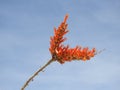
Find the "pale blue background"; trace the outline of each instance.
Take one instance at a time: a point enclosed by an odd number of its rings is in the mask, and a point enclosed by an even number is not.
[[[64,43],[69,45],[74,48],[77,44],[85,47],[88,46],[91,48],[95,47],[99,50],[106,49],[105,51],[93,58],[89,61],[85,62],[81,61],[75,61],[68,63],[62,65],[57,62],[52,63],[51,65],[46,68],[44,72],[40,73],[35,79],[25,90],[120,90],[120,0],[0,0],[0,90],[19,90],[27,79],[41,66],[45,64],[51,57],[48,49],[49,47],[49,37],[53,35],[53,28],[59,25],[63,19],[66,13],[69,13],[68,28],[71,31],[65,36],[69,39]]]

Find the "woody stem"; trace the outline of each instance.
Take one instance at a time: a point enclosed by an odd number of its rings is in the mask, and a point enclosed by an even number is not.
[[[39,72],[43,71],[43,69],[44,69],[54,61],[53,57],[52,59],[51,59],[43,66],[36,71],[25,83],[21,89],[22,90],[24,90],[33,79],[34,77],[38,75]]]

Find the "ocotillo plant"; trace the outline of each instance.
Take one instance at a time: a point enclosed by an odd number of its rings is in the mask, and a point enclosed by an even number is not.
[[[68,14],[67,14],[64,19],[63,21],[58,28],[54,28],[54,36],[51,36],[50,39],[50,46],[49,50],[51,54],[52,58],[42,67],[31,76],[26,82],[21,89],[22,90],[24,90],[26,87],[30,82],[31,81],[33,80],[35,76],[37,76],[39,72],[40,72],[45,68],[51,63],[55,61],[60,62],[58,63],[63,64],[68,61],[78,60],[82,60],[84,61],[89,60],[97,54],[96,49],[94,48],[90,50],[88,47],[82,48],[82,47],[77,45],[75,48],[70,48],[69,45],[66,45],[66,46],[62,44],[62,43],[67,39],[63,36],[70,31],[67,29],[68,25],[66,22],[68,18]]]

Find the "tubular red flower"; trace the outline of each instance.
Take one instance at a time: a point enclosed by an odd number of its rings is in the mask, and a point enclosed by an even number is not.
[[[69,45],[65,46],[61,43],[63,42],[67,39],[63,36],[67,33],[68,33],[67,27],[68,25],[66,22],[68,18],[68,14],[67,14],[64,19],[63,21],[58,28],[54,28],[54,36],[50,37],[50,46],[49,51],[51,52],[52,58],[43,66],[38,69],[25,83],[21,89],[22,90],[24,90],[28,85],[32,80],[33,82],[34,77],[38,75],[41,72],[49,65],[54,61],[57,61],[62,64],[66,62],[67,61],[78,60],[82,60],[84,61],[89,60],[97,54],[102,52],[104,49],[103,50],[98,52],[99,53],[96,53],[96,49],[94,48],[91,50],[90,51],[88,47],[83,48],[79,46],[77,46],[74,48],[69,48]]]
[[[51,53],[53,59],[56,60],[62,64],[67,61],[78,60],[84,60],[82,61],[90,60],[92,56],[93,58],[96,53],[96,49],[94,48],[91,50],[90,51],[88,47],[83,48],[79,46],[77,46],[74,48],[69,48],[69,45],[65,46],[61,43],[63,42],[67,39],[63,36],[67,33],[68,33],[68,29],[67,28],[68,24],[66,22],[68,18],[68,14],[67,14],[64,19],[63,21],[58,28],[54,28],[54,36],[50,37],[50,47],[49,49]]]

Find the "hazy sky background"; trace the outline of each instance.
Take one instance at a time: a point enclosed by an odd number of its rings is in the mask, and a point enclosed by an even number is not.
[[[85,62],[81,61],[77,61],[67,62],[62,65],[57,62],[52,63],[51,65],[46,68],[44,72],[40,73],[29,85],[25,90],[120,90],[120,0],[0,0],[0,90],[20,90],[20,89],[28,78],[41,66],[45,64],[51,57],[49,50],[48,51],[49,45],[49,41],[50,41],[49,37],[53,35],[53,28],[59,25],[67,12],[69,14],[68,25],[68,29],[71,31],[65,36],[68,38],[65,44],[69,44],[72,48],[78,45],[85,47],[87,46],[91,48],[96,47],[98,50],[107,49],[101,53],[102,54],[97,55],[89,61]]]

